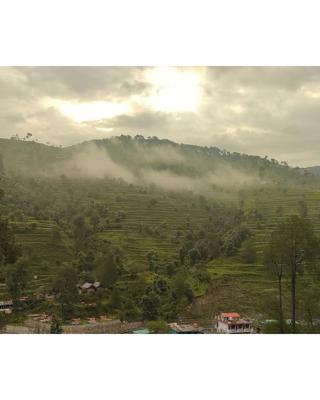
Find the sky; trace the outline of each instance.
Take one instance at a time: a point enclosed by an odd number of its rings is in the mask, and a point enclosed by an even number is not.
[[[29,132],[40,142],[66,146],[92,139],[98,139],[122,134],[152,136],[169,139],[176,142],[220,147],[227,150],[275,158],[280,161],[286,161],[293,166],[303,166],[320,165],[320,67],[0,67],[0,137],[7,138],[16,135],[23,137]]]

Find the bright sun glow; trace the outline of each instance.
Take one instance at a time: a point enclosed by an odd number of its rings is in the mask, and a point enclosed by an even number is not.
[[[173,67],[158,67],[148,72],[147,79],[154,87],[154,90],[148,99],[148,102],[154,109],[165,112],[193,112],[197,110],[200,100],[201,91],[199,74]]]
[[[58,109],[64,115],[79,123],[84,122],[112,118],[118,115],[132,113],[134,109],[135,102],[141,106],[153,109],[153,110],[171,113],[188,112],[196,112],[200,103],[201,93],[201,75],[199,72],[195,73],[190,69],[184,69],[173,67],[157,67],[150,70],[146,73],[145,79],[153,87],[149,96],[132,96],[128,98],[126,102],[121,103],[109,101],[103,101],[81,102],[74,100],[69,101],[50,98],[45,98],[45,105],[49,107],[52,106]]]
[[[98,101],[83,103],[58,100],[51,99],[46,102],[48,106],[53,106],[59,109],[61,113],[79,123],[87,121],[91,121],[114,117],[121,114],[127,113],[129,112],[129,108],[128,104],[124,103],[116,103],[105,101]]]

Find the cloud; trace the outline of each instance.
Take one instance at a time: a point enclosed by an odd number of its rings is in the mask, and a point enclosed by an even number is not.
[[[190,174],[190,168],[177,172],[171,166],[184,164],[189,167],[188,160],[175,146],[169,144],[146,149],[141,142],[138,146],[135,142],[129,161],[124,151],[119,160],[113,159],[104,145],[89,142],[80,146],[76,146],[71,149],[70,157],[66,160],[57,162],[51,166],[49,170],[32,172],[49,175],[59,175],[63,174],[70,177],[82,177],[94,179],[108,178],[113,179],[120,179],[128,183],[147,187],[152,186],[172,192],[193,192],[199,194],[210,194],[221,195],[225,189],[233,191],[241,187],[257,185],[260,181],[258,175],[250,174],[235,169],[221,162],[208,170],[197,169]],[[120,141],[117,146],[121,148]],[[162,166],[159,168],[159,161]]]
[[[57,144],[68,145],[87,140],[121,134],[142,134],[146,136],[156,136],[179,142],[220,147],[228,150],[273,157],[297,165],[306,166],[320,163],[317,152],[320,145],[319,125],[320,121],[320,67],[239,67],[177,68],[174,74],[169,74],[171,87],[167,90],[159,88],[164,82],[152,82],[152,68],[134,67],[20,67],[16,68],[0,67],[0,136],[7,137],[17,133],[23,136],[26,132],[30,132],[41,141]],[[176,106],[176,112],[161,110],[150,105],[150,98],[157,95],[157,90],[175,93],[174,102],[179,102],[179,89],[187,97],[183,79],[175,87],[173,78],[180,72],[202,75],[197,84],[201,85],[199,103],[194,111]],[[70,116],[63,115],[62,111],[46,102],[48,98],[61,102],[80,105],[79,110],[86,105],[90,108],[90,104],[110,104],[110,109],[115,108],[114,104],[128,104],[126,111],[119,115],[104,118],[105,113],[92,113],[94,119],[78,118],[78,122]]]
[[[140,94],[146,91],[151,86],[146,82],[140,79],[143,77],[141,68],[135,67],[19,67],[14,69],[24,77],[27,86],[34,89],[38,95],[56,97],[64,99],[80,99],[81,101],[98,100],[122,99],[135,94]]]
[[[55,167],[55,173],[63,173],[70,176],[80,176],[90,178],[102,178],[107,177],[115,179],[122,179],[128,183],[136,183],[137,179],[132,172],[131,172],[126,168],[116,163],[111,159],[106,150],[98,147],[92,143],[88,143],[82,151],[75,153],[73,157],[69,160],[58,163]]]

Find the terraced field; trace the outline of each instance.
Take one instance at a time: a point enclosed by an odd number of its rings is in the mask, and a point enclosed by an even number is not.
[[[142,271],[148,269],[146,254],[151,250],[155,251],[157,259],[161,261],[171,260],[177,257],[179,246],[177,242],[176,233],[178,229],[184,230],[187,223],[193,226],[197,226],[206,220],[208,213],[195,196],[184,197],[156,192],[146,193],[135,187],[122,186],[121,184],[98,188],[96,183],[88,187],[77,186],[79,203],[89,203],[94,196],[94,202],[108,208],[106,218],[110,220],[110,226],[104,231],[97,234],[97,238],[110,240],[113,244],[123,249],[125,256],[125,263],[129,265],[135,264],[138,270]],[[29,219],[23,223],[17,222],[13,224],[17,243],[21,246],[23,253],[31,258],[32,262],[30,273],[31,281],[28,286],[27,293],[37,293],[50,288],[59,266],[62,262],[70,260],[72,252],[72,243],[69,243],[66,234],[57,239],[54,235],[56,224],[53,220],[41,220]],[[0,285],[0,300],[8,297],[4,281]],[[125,280],[118,284],[125,286],[133,283]],[[120,212],[124,216],[118,221],[114,221]],[[144,228],[139,232],[141,226]],[[143,231],[148,228],[148,232]]]
[[[14,223],[14,229],[17,243],[21,246],[23,253],[30,256],[32,263],[30,267],[30,281],[25,294],[45,292],[49,286],[50,287],[53,280],[56,275],[56,271],[60,262],[67,261],[70,259],[70,250],[66,242],[63,237],[59,239],[53,237],[53,232],[56,225],[54,222],[46,220],[30,220],[24,224]],[[7,292],[5,282],[0,283],[0,299],[5,299],[9,297]],[[36,228],[31,227],[36,222]]]
[[[161,260],[167,260],[176,257],[178,253],[178,249],[176,237],[176,233],[179,229],[184,230],[188,222],[192,226],[198,226],[207,220],[208,213],[203,206],[187,198],[185,199],[181,196],[177,196],[163,195],[159,198],[156,194],[151,194],[116,192],[111,196],[108,196],[107,203],[111,212],[115,213],[121,211],[126,215],[120,223],[121,228],[113,229],[109,229],[104,232],[99,234],[99,237],[108,239],[113,243],[123,248],[128,261],[146,264],[146,254],[153,249]],[[143,232],[143,227],[153,230],[154,234],[139,232],[141,225]]]
[[[217,259],[207,263],[207,269],[212,279],[212,284],[206,295],[196,300],[181,316],[184,320],[191,320],[201,318],[210,318],[216,313],[223,311],[237,311],[249,316],[259,316],[268,314],[270,310],[266,309],[266,304],[276,303],[277,283],[262,264],[262,256],[264,248],[268,242],[270,234],[277,224],[286,217],[299,212],[299,202],[302,201],[306,203],[308,209],[307,216],[313,223],[315,231],[320,235],[320,192],[304,192],[297,190],[292,190],[285,192],[273,191],[257,196],[254,200],[249,199],[244,202],[244,209],[248,212],[255,207],[262,215],[262,219],[258,221],[249,218],[247,223],[252,233],[252,238],[257,251],[258,258],[256,264],[242,264],[241,259],[242,247],[236,257]],[[289,301],[288,284],[284,284],[284,303],[288,305]],[[278,212],[278,207],[282,207],[282,216]]]
[[[209,315],[222,309],[236,310],[252,315],[264,312],[263,305],[266,299],[276,295],[276,285],[272,277],[270,277],[262,264],[262,253],[272,229],[286,216],[297,213],[299,209],[299,202],[305,202],[308,209],[308,216],[314,224],[316,231],[320,233],[320,192],[304,192],[299,190],[277,191],[261,192],[244,200],[243,208],[248,215],[252,209],[257,209],[261,215],[261,219],[249,218],[247,222],[258,253],[258,259],[255,265],[243,264],[241,260],[242,248],[235,257],[223,258],[211,261],[205,266],[213,281],[210,287],[192,281],[192,275],[190,275],[190,282],[198,298],[184,316]],[[177,256],[180,245],[178,231],[184,231],[187,225],[197,226],[208,220],[208,212],[198,196],[192,195],[185,196],[152,192],[146,193],[134,187],[117,185],[102,189],[91,194],[95,202],[105,205],[108,209],[106,218],[110,218],[110,227],[97,234],[100,238],[107,239],[124,250],[126,264],[135,263],[142,271],[147,269],[146,254],[153,249],[160,261],[172,260]],[[25,223],[17,223],[14,227],[17,240],[26,254],[30,255],[32,260],[31,279],[27,292],[34,293],[44,291],[51,286],[59,264],[71,259],[71,247],[66,235],[58,239],[54,236],[55,222],[48,220],[30,220]],[[0,299],[7,298],[5,283],[0,283]],[[129,287],[132,282],[124,277],[118,284],[124,288]],[[118,222],[114,221],[116,214],[121,214]],[[94,192],[89,186],[87,193]],[[153,232],[145,232],[146,227]],[[278,207],[282,207],[281,216]],[[31,227],[35,222],[36,228]]]
[[[262,220],[260,221],[249,220],[248,225],[254,235],[254,239],[258,253],[261,254],[271,232],[280,221],[291,215],[299,213],[299,202],[304,202],[307,206],[307,218],[312,221],[314,228],[317,233],[320,233],[320,192],[303,192],[299,190],[288,190],[287,192],[269,191],[264,194],[259,194],[255,200],[247,200],[245,204],[245,209],[256,208],[262,215]],[[280,207],[282,208],[282,212],[279,216],[278,209]]]

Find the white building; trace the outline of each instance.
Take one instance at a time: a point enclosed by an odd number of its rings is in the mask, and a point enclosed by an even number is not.
[[[232,312],[234,313],[221,313],[217,318],[216,326],[217,330],[217,333],[236,334],[243,334],[254,333],[253,325],[253,321],[248,319],[241,319],[240,314]]]
[[[9,301],[0,301],[0,312],[4,312],[4,313],[8,314],[12,313],[13,305],[13,301],[11,300],[7,300]]]

